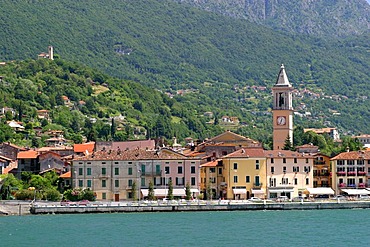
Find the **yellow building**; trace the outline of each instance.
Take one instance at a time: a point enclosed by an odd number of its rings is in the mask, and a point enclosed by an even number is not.
[[[224,184],[223,177],[223,170],[222,161],[221,159],[218,159],[211,161],[204,164],[200,166],[200,190],[204,196],[204,199],[211,199],[209,200],[222,198],[222,193]]]
[[[241,149],[223,157],[222,159],[223,169],[223,181],[225,186],[222,192],[225,199],[248,199],[252,197],[266,198],[266,159],[263,148],[258,149]],[[221,187],[220,183],[219,187]]]

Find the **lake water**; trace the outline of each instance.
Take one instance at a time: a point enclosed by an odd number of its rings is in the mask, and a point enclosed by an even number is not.
[[[368,246],[370,242],[370,210],[364,209],[357,210],[318,210],[296,211],[248,211],[214,212],[142,213],[116,214],[47,215],[40,215],[0,217],[0,246],[275,246]]]

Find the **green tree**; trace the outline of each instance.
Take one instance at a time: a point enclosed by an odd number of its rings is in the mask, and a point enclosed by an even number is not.
[[[152,181],[150,180],[149,184],[148,193],[148,199],[152,201],[153,200],[155,200],[154,189],[154,185]]]
[[[131,189],[132,195],[132,200],[134,201],[138,200],[138,193],[141,193],[136,190],[138,190],[137,186],[136,181],[133,181]]]
[[[186,196],[185,199],[187,200],[191,200],[192,197],[191,192],[191,188],[189,182],[186,183],[185,192]]]
[[[284,145],[283,150],[293,150],[293,146],[291,142],[291,140],[289,136],[289,134],[286,139],[285,138],[285,142]]]
[[[173,184],[171,178],[168,183],[168,192],[167,196],[169,200],[173,200],[174,199],[173,190]]]
[[[212,200],[212,190],[210,181],[208,181],[206,187],[206,199],[208,200]]]

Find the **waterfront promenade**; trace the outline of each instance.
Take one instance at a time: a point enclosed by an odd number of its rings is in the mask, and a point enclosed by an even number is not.
[[[370,201],[348,201],[332,200],[313,202],[306,201],[298,202],[276,202],[270,201],[254,202],[239,200],[222,200],[218,201],[198,201],[186,202],[174,201],[170,202],[156,201],[150,202],[146,201],[136,202],[92,202],[86,205],[71,205],[63,206],[58,203],[34,203],[30,208],[30,212],[33,214],[62,214],[85,213],[121,213],[144,212],[174,212],[207,211],[232,211],[255,210],[311,210],[334,209],[363,209],[370,208]]]

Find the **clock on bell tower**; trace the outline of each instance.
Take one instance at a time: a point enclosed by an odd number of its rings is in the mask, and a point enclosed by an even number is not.
[[[285,71],[284,65],[281,65],[280,71],[276,82],[272,89],[273,97],[273,106],[272,110],[273,120],[273,149],[276,150],[283,149],[285,142],[288,136],[290,139],[291,143],[293,143],[293,117],[292,96],[292,92],[293,88],[289,81]]]

